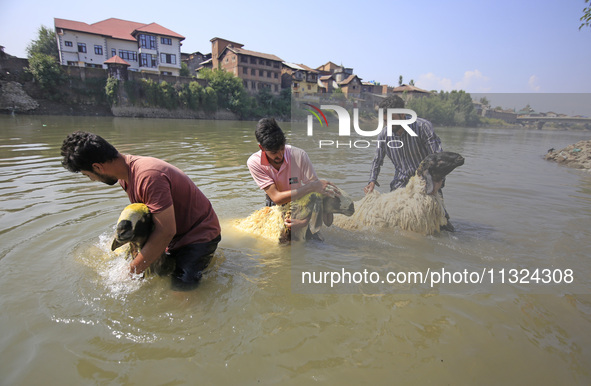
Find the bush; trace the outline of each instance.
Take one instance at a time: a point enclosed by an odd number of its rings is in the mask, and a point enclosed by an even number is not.
[[[105,93],[108,101],[110,105],[114,105],[117,104],[117,98],[118,94],[119,82],[116,78],[110,76],[107,80],[105,88]]]
[[[40,53],[34,53],[29,60],[29,66],[27,70],[30,73],[49,99],[56,100],[60,99],[59,87],[65,82],[66,77],[60,65],[52,56]]]

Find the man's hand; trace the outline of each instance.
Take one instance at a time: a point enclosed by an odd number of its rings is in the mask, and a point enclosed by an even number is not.
[[[301,220],[297,219],[288,218],[286,219],[285,220],[285,224],[288,229],[296,228],[300,228],[306,226],[309,222],[309,218]]]
[[[369,182],[368,184],[364,189],[365,194],[368,194],[374,191],[375,186],[375,182],[371,181],[373,182]]]
[[[130,273],[139,274],[143,272],[164,253],[166,249],[176,232],[176,224],[174,211],[174,207],[171,206],[161,212],[153,214],[154,228],[146,243],[135,257],[130,264]]]

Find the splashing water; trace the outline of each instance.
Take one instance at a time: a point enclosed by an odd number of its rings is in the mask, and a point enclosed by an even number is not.
[[[128,245],[123,246],[111,252],[112,233],[104,233],[99,236],[99,240],[87,248],[80,251],[78,255],[81,261],[97,273],[97,284],[103,285],[109,291],[110,295],[116,298],[125,295],[130,294],[138,290],[146,280],[142,279],[143,275],[130,274],[128,257],[130,252]]]

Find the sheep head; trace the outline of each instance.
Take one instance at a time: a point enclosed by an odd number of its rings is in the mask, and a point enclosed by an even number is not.
[[[302,230],[296,235],[292,234],[293,239],[296,240],[303,238],[299,233],[305,234],[308,228],[312,234],[318,234],[323,225],[328,226],[332,225],[333,215],[335,213],[343,214],[347,216],[353,215],[354,211],[354,203],[351,197],[343,190],[334,186],[329,185],[327,189],[331,190],[332,195],[316,193],[310,193],[291,203],[291,218],[301,220],[309,220],[307,227]]]
[[[111,247],[112,251],[128,243],[131,243],[133,247],[139,251],[149,237],[153,227],[152,217],[146,204],[137,203],[126,206],[121,213],[116,225],[116,234]]]
[[[447,175],[457,167],[464,164],[464,159],[460,154],[451,152],[440,152],[438,153],[431,154],[424,158],[417,169],[416,174],[424,178],[426,185],[425,189],[427,194],[433,193],[434,183],[442,181],[445,177]]]

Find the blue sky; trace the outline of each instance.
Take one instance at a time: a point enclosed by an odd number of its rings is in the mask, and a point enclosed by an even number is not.
[[[316,67],[330,61],[353,68],[355,73],[365,81],[373,80],[390,85],[397,85],[400,74],[406,84],[412,79],[418,87],[439,90],[461,89],[471,92],[514,93],[591,93],[591,28],[579,30],[579,19],[586,4],[583,0],[493,1],[348,1],[245,1],[201,2],[180,0],[168,2],[145,1],[135,2],[105,0],[98,2],[64,0],[57,2],[34,0],[0,0],[0,43],[8,54],[24,57],[27,44],[36,37],[39,26],[53,27],[53,17],[93,23],[112,17],[146,23],[156,22],[186,37],[182,52],[211,52],[210,38],[219,37],[243,43],[245,49],[277,55],[285,61]]]

